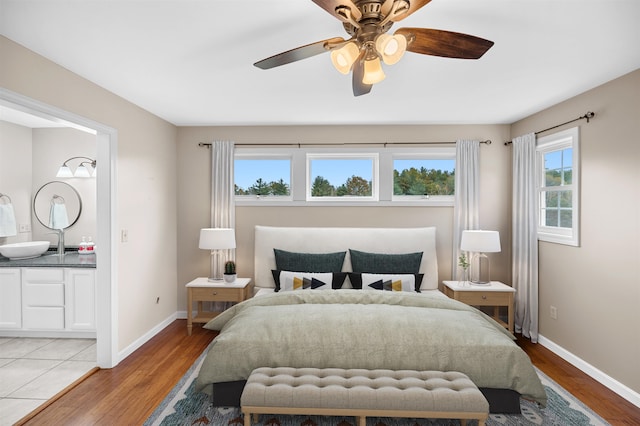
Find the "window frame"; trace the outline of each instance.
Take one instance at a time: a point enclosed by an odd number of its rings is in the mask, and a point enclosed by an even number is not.
[[[375,202],[379,201],[379,154],[376,152],[346,152],[342,153],[332,152],[323,153],[319,152],[306,152],[306,169],[305,167],[306,180],[305,190],[306,196],[306,201],[311,203],[334,202],[353,202],[357,203],[366,202]],[[322,197],[312,196],[311,192],[313,184],[311,164],[312,160],[370,160],[372,164],[371,186],[372,196],[336,196]]]
[[[289,195],[285,196],[279,195],[270,195],[266,196],[256,195],[234,195],[236,202],[266,201],[285,202],[289,202],[293,200],[294,187],[293,168],[293,156],[289,153],[278,153],[263,148],[261,149],[242,150],[236,149],[234,156],[234,163],[236,159],[245,160],[289,160],[290,167],[289,172]],[[234,189],[235,187],[235,166],[234,168]]]
[[[580,155],[579,128],[575,127],[540,138],[536,142],[537,182],[537,205],[538,217],[537,232],[538,240],[572,246],[579,246],[580,242],[579,236],[580,225],[579,221],[580,215]],[[572,210],[572,224],[571,228],[556,226],[546,226],[544,220],[545,218],[543,214],[545,195],[551,192],[557,192],[571,190]],[[572,184],[556,186],[545,186],[546,173],[543,155],[564,150],[569,148],[572,150],[571,168],[572,174]]]
[[[400,195],[395,195],[393,191],[394,163],[395,160],[454,160],[454,172],[455,174],[456,148],[454,147],[445,148],[441,147],[434,147],[418,150],[413,149],[402,152],[393,152],[391,156],[391,201],[396,202],[424,203],[427,202],[431,205],[448,206],[453,206],[455,201],[455,195]],[[455,180],[454,182],[454,194],[455,194]]]

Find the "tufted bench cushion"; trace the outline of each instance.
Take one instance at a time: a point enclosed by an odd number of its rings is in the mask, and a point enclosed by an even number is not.
[[[459,418],[464,425],[467,419],[477,419],[482,426],[488,417],[489,404],[473,382],[464,373],[452,372],[401,370],[368,370],[362,369],[263,367],[252,371],[241,396],[241,404],[246,426],[251,426],[251,414],[290,414],[355,416],[360,426],[366,425],[366,416],[385,417],[434,418]]]

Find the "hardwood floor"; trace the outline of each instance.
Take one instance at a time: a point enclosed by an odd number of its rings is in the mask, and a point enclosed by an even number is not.
[[[186,320],[177,320],[113,369],[96,372],[31,418],[21,423],[27,425],[137,425],[142,424],[217,334],[199,327],[194,327],[192,336],[187,336]],[[517,341],[538,368],[578,398],[613,425],[640,425],[640,409],[628,402],[566,362],[542,346],[534,344],[520,337]]]

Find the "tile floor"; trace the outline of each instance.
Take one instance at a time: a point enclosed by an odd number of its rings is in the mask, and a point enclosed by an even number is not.
[[[0,337],[0,426],[8,426],[19,420],[96,366],[96,348],[94,339],[18,338]]]

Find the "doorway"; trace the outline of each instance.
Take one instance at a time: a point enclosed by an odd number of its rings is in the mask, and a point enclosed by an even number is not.
[[[98,164],[96,180],[96,235],[100,243],[100,258],[96,268],[97,293],[96,316],[96,343],[97,365],[101,368],[112,368],[119,362],[117,350],[117,256],[117,236],[115,232],[116,216],[116,175],[117,153],[117,131],[110,127],[83,117],[5,89],[0,88],[0,103],[4,106],[38,117],[57,122],[69,127],[92,133],[96,136],[96,160]]]

